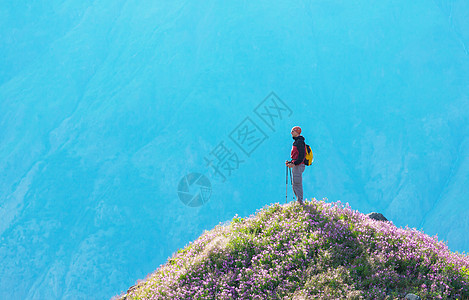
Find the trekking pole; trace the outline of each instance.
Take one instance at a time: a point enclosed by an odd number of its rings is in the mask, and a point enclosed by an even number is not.
[[[286,166],[286,204],[287,202],[287,197],[288,183],[288,166]]]
[[[292,177],[292,171],[290,167],[290,176],[292,188],[293,190]],[[293,192],[292,199],[294,202],[295,200],[295,192],[294,194]],[[294,190],[292,191],[294,192]]]

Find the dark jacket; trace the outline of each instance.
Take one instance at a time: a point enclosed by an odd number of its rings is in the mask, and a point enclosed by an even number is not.
[[[301,136],[296,137],[292,137],[294,140],[291,152],[291,157],[293,161],[294,164],[297,165],[304,164],[304,160],[306,151],[306,145],[305,147],[304,137],[300,135]]]

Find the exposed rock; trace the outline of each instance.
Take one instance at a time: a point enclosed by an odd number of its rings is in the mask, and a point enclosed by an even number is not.
[[[139,287],[139,283],[136,284],[130,287],[127,291],[127,295]]]
[[[366,215],[368,216],[368,217],[375,220],[382,221],[389,221],[380,213],[373,212]]]
[[[408,293],[405,297],[405,299],[410,300],[420,300],[422,299],[418,296],[414,294],[409,293],[409,295]]]

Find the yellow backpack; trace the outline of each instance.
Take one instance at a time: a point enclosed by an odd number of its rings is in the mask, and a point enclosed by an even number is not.
[[[310,146],[308,145],[304,145],[306,146],[306,150],[304,163],[308,166],[311,165],[314,159],[313,157],[313,153]]]

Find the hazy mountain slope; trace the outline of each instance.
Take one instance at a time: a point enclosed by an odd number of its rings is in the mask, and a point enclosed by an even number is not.
[[[87,0],[5,1],[0,7],[0,223],[0,299],[86,299],[90,297],[106,299],[153,271],[153,266],[160,264],[176,249],[236,213],[245,217],[285,192],[285,162],[291,150],[290,127],[300,125],[315,154],[315,164],[304,172],[304,196],[348,201],[353,208],[363,212],[382,211],[398,226],[416,227],[447,241],[451,250],[469,251],[467,234],[469,223],[467,147],[468,126],[469,64],[466,47],[469,35],[467,1],[356,1],[298,2],[246,1],[226,2]],[[192,171],[210,176],[212,191],[209,201],[199,208],[184,206],[177,194],[179,180]],[[212,177],[204,159],[222,140],[243,161],[224,183]],[[269,136],[252,154],[246,156],[228,135],[248,116]],[[273,91],[291,110],[291,114],[276,115],[271,129],[253,111]]]

